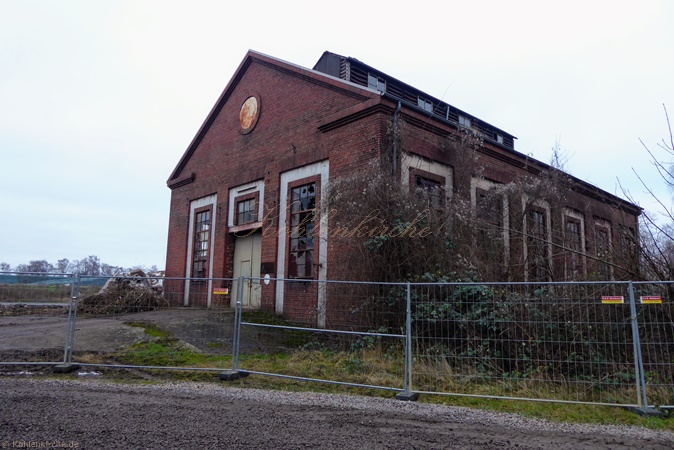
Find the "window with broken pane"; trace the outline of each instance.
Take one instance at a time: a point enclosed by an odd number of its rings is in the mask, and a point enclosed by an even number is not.
[[[316,197],[316,183],[308,183],[291,189],[290,224],[288,275],[291,278],[313,278],[313,266],[315,245]]]
[[[427,199],[429,206],[434,209],[438,209],[445,203],[443,202],[444,190],[440,182],[429,178],[417,175],[415,179],[417,197]]]

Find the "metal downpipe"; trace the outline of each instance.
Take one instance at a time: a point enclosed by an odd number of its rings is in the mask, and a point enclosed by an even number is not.
[[[398,146],[397,139],[398,135],[397,128],[398,118],[398,114],[401,108],[401,103],[402,102],[398,101],[396,109],[393,116],[393,159],[392,174],[394,181],[397,179],[397,160]]]

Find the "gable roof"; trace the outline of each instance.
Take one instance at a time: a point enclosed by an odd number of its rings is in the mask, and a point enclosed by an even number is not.
[[[317,71],[275,58],[250,49],[245,56],[188,147],[180,159],[167,181],[167,185],[172,188],[178,187],[194,179],[194,173],[181,177],[182,171],[218,115],[252,63],[259,63],[314,83],[319,83],[351,96],[356,96],[364,100],[371,98],[372,94],[380,95],[378,91]]]

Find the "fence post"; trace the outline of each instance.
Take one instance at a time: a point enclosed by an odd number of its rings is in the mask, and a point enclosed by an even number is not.
[[[68,310],[68,322],[66,332],[66,337],[64,350],[63,363],[53,367],[53,373],[68,373],[78,369],[80,366],[72,364],[72,352],[76,322],[78,300],[80,291],[80,275],[79,272],[74,275],[74,281],[71,287],[71,291],[70,302]]]
[[[239,367],[239,359],[240,349],[242,309],[243,294],[244,292],[246,282],[244,276],[240,276],[240,278],[238,281],[239,285],[237,291],[237,295],[235,313],[235,335],[234,356],[232,362],[234,370],[238,371]]]
[[[637,403],[639,406],[636,411],[638,414],[649,415],[660,414],[655,408],[648,406],[645,377],[638,324],[637,312],[636,307],[633,282],[629,281],[628,286],[630,303],[631,321],[633,337],[635,372],[637,394]]]
[[[68,353],[70,345],[70,332],[72,325],[72,321],[73,303],[75,292],[75,277],[73,274],[73,282],[71,286],[70,300],[68,309],[67,330],[66,328],[65,344],[63,356],[63,364],[67,364]]]
[[[234,315],[233,343],[232,346],[232,367],[230,370],[226,370],[219,374],[220,380],[227,381],[232,381],[248,375],[239,371],[239,358],[240,342],[241,320],[241,316],[244,282],[244,277],[240,276],[236,281],[237,285],[237,292]]]
[[[69,365],[72,361],[72,350],[73,352],[76,325],[80,294],[81,278],[79,271],[76,275],[75,292],[74,301],[73,324],[70,331],[71,332],[69,353],[68,358]]]
[[[407,281],[406,292],[406,330],[404,362],[404,390],[396,395],[396,399],[407,401],[417,401],[420,394],[412,392],[412,355],[411,306],[411,283]]]

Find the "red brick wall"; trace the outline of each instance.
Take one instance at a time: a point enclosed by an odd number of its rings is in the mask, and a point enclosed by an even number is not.
[[[210,126],[196,146],[176,179],[195,173],[195,181],[172,190],[166,268],[166,277],[184,277],[186,266],[190,202],[209,195],[216,194],[212,277],[233,277],[232,259],[235,239],[227,230],[229,188],[264,178],[264,212],[261,262],[277,264],[278,228],[279,201],[280,178],[282,172],[329,158],[331,180],[349,176],[390,150],[389,131],[395,105],[393,101],[370,92],[344,85],[321,76],[314,76],[279,64],[275,66],[263,57],[253,57],[249,65],[242,65],[242,71],[225,91],[223,104],[217,105]],[[462,166],[462,155],[447,145],[446,134],[455,131],[446,124],[433,123],[433,128],[424,126],[430,120],[422,114],[404,107],[401,123],[403,140],[400,149],[433,159],[455,168],[454,191],[457,195],[469,195],[471,173],[457,169]],[[583,212],[588,245],[593,240],[594,216],[601,216],[611,221],[612,225],[625,224],[636,228],[635,218],[601,201],[569,191],[567,206]],[[285,290],[284,311],[291,319],[316,323],[316,284],[293,283]],[[491,154],[478,153],[478,165],[483,165],[485,176],[504,184],[526,174],[524,157],[515,165],[503,163],[502,158],[519,158],[496,146],[484,144]],[[259,119],[254,129],[248,134],[240,134],[239,113],[242,104],[251,95],[257,96],[260,107]],[[364,104],[377,106],[374,113],[360,116],[357,120],[322,131],[318,128],[350,108],[355,109]],[[327,279],[343,279],[355,276],[339,263],[340,247],[332,242],[328,244]],[[262,287],[262,309],[275,310],[274,283]],[[343,322],[345,311],[328,306],[328,322]],[[519,247],[514,240],[511,248],[514,258],[521,257]],[[225,304],[229,302],[229,295],[215,300]]]
[[[353,88],[336,89],[331,85],[323,85],[262,63],[252,62],[237,85],[229,92],[229,96],[177,178],[194,173],[195,181],[172,190],[166,269],[167,277],[185,277],[186,267],[190,201],[217,193],[217,204],[214,210],[216,225],[212,251],[214,256],[212,277],[231,277],[235,237],[226,229],[230,188],[264,178],[265,183],[261,263],[277,263],[278,217],[282,205],[278,205],[281,172],[326,159],[330,160],[330,176],[342,176],[356,171],[378,154],[383,127],[379,124],[384,119],[379,115],[371,115],[349,126],[322,132],[318,128],[325,118],[357,105],[369,97],[377,99],[378,95],[358,90],[360,97],[356,97]],[[315,319],[316,297],[315,284],[305,289],[289,288],[286,298],[289,314],[297,320]],[[253,131],[245,135],[240,133],[239,112],[242,103],[251,95],[257,96],[260,104],[260,116]],[[263,288],[262,308],[270,310],[274,309],[274,296],[269,288]],[[328,277],[330,277],[330,255],[328,255]]]
[[[561,208],[568,208],[581,212],[583,216],[585,235],[585,252],[589,255],[595,255],[595,219],[600,218],[611,223],[612,244],[618,245],[621,225],[637,230],[637,216],[615,205],[615,198],[611,199],[599,189],[585,185],[581,189],[589,189],[589,196],[577,192],[578,186],[570,179],[566,182],[568,187],[561,195],[563,204],[551,204],[553,243],[564,244],[559,238],[562,234]],[[431,132],[421,124],[427,119],[419,113],[407,113],[408,120],[403,120],[401,133],[403,136],[402,149],[415,154],[441,162],[454,168],[454,194],[468,198],[473,170],[466,170],[463,155],[448,144],[447,135],[452,132],[452,128],[446,127],[447,134]],[[476,161],[474,167],[481,167],[483,176],[499,183],[509,183],[540,170],[541,165],[521,155],[514,154],[486,141],[483,145],[484,150],[476,153]],[[523,251],[524,246],[521,235],[513,233],[510,242],[510,263],[516,266],[524,266]],[[556,281],[563,279],[563,258],[555,258],[552,263]],[[522,216],[522,201],[511,201],[509,205],[511,217],[516,219]],[[588,257],[586,271],[588,275],[597,269],[597,263]],[[513,272],[512,281],[522,281],[524,277],[524,269]],[[521,227],[521,223],[510,223],[514,228]],[[504,159],[512,161],[507,164]]]

